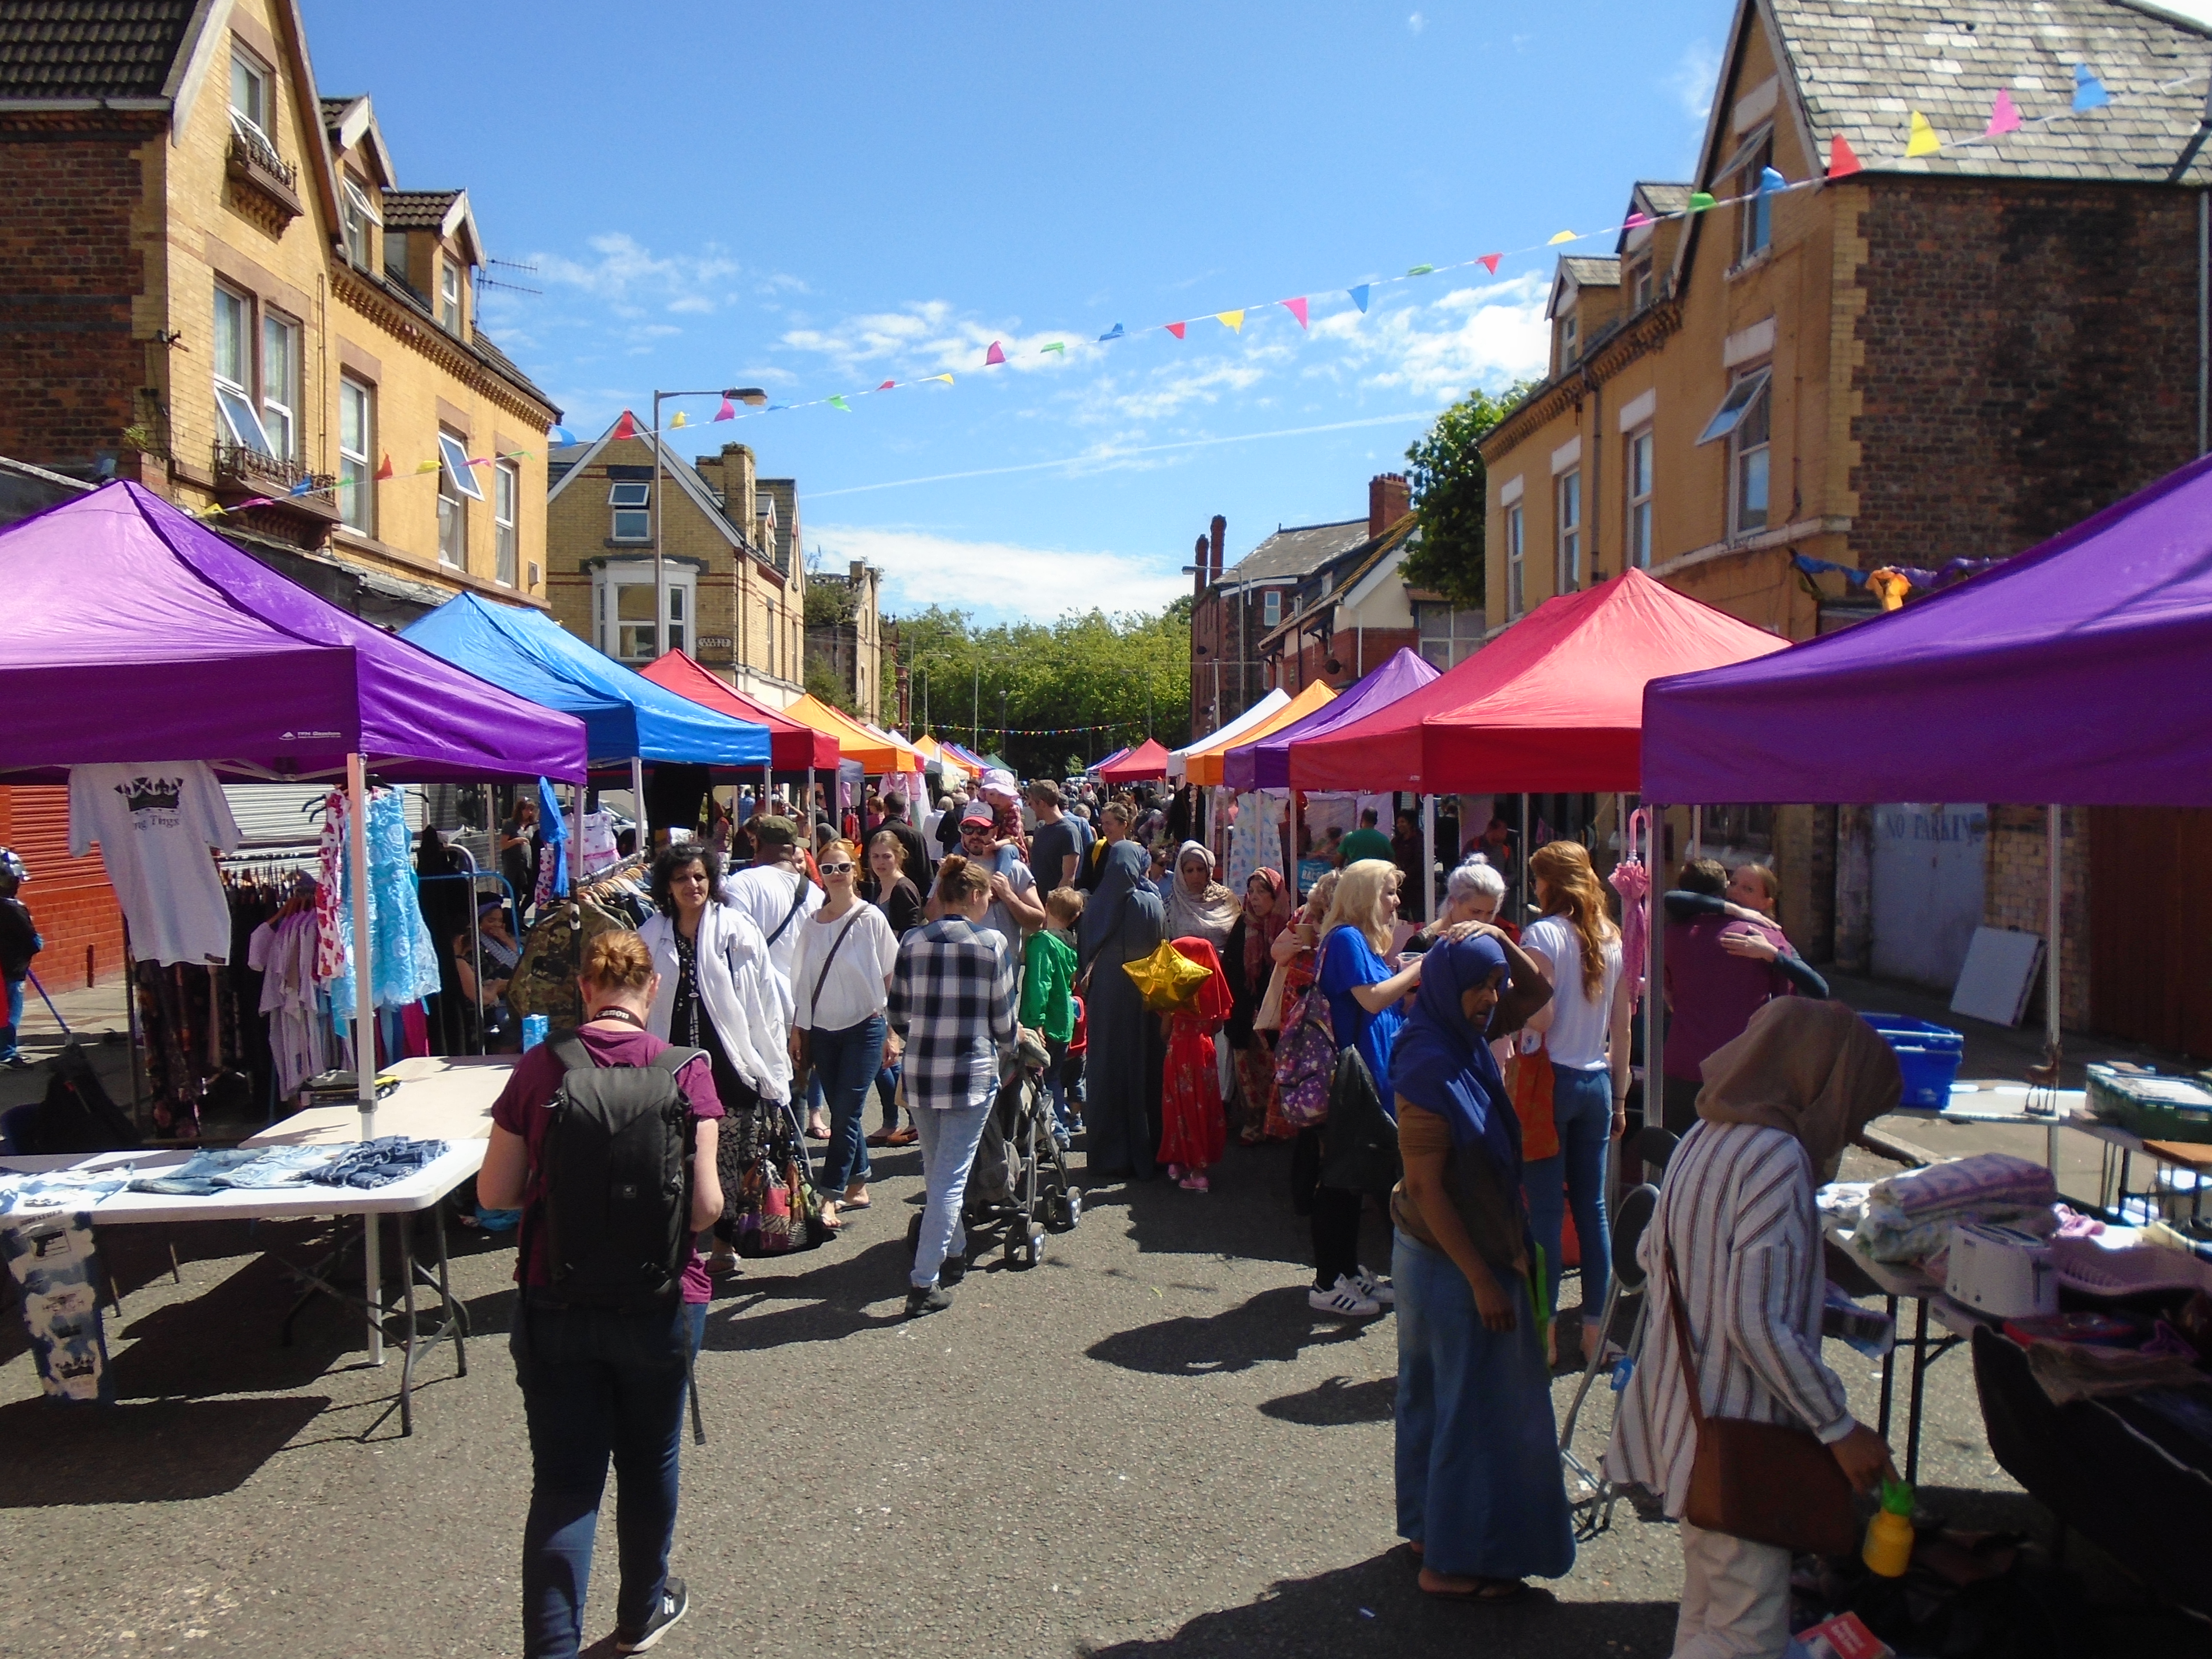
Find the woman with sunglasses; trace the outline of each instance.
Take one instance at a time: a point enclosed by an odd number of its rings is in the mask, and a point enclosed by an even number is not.
[[[799,927],[793,967],[794,1076],[812,1065],[831,1114],[823,1182],[824,1224],[838,1226],[840,1208],[865,1209],[871,1204],[866,1185],[870,1170],[864,1114],[866,1097],[883,1063],[889,978],[897,957],[898,940],[883,911],[861,900],[856,890],[857,852],[852,842],[836,838],[823,847],[817,863],[828,896],[821,908]]]

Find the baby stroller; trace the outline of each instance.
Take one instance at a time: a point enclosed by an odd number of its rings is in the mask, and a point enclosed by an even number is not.
[[[1078,1225],[1082,1212],[1083,1193],[1073,1185],[1066,1158],[1053,1136],[1053,1115],[1045,1080],[1050,1056],[1036,1034],[1024,1030],[1018,1040],[1015,1061],[985,1122],[964,1194],[962,1219],[971,1262],[1000,1241],[1008,1267],[1030,1267],[1042,1263],[1046,1229],[1062,1232]],[[910,1262],[917,1250],[922,1217],[918,1213],[909,1221],[906,1245]]]

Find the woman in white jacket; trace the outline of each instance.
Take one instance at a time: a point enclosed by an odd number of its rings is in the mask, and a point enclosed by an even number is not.
[[[639,932],[651,951],[659,983],[647,1020],[651,1033],[675,1044],[704,1049],[712,1060],[716,1092],[731,1115],[781,1104],[789,1098],[792,1079],[788,1047],[793,1011],[781,979],[770,970],[766,943],[756,923],[722,897],[720,860],[709,846],[691,842],[668,848],[655,860],[649,889],[657,912]],[[718,1273],[734,1270],[736,1261],[725,1221],[715,1227],[718,1243],[709,1267]],[[740,1146],[747,1137],[733,1124],[729,1140]]]

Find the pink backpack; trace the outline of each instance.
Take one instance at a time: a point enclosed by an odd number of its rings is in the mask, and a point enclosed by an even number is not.
[[[1326,1121],[1337,1057],[1330,1001],[1318,982],[1300,994],[1286,1012],[1276,1053],[1275,1076],[1279,1111],[1286,1122],[1302,1130]]]

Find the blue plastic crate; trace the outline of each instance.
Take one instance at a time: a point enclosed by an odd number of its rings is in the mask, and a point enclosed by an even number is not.
[[[1946,1109],[1963,1057],[1963,1033],[1905,1016],[1865,1012],[1861,1017],[1888,1042],[1898,1058],[1903,1079],[1902,1105],[1935,1110]]]

